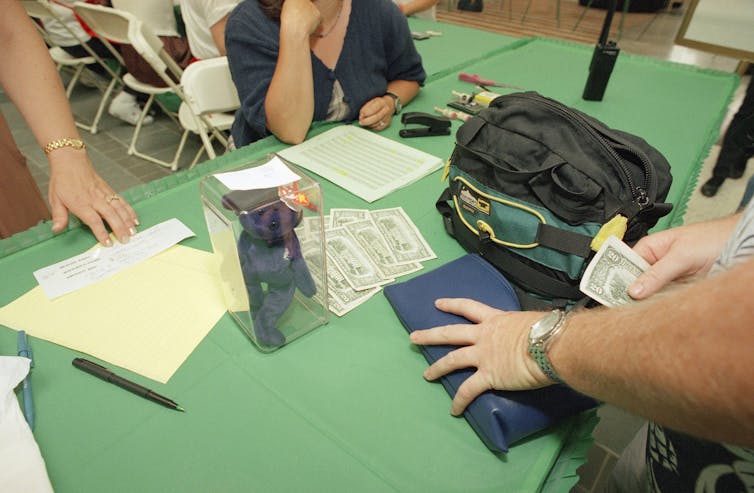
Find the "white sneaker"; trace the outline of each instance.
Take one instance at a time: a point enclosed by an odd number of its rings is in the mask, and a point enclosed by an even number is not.
[[[122,91],[114,97],[111,102],[108,111],[109,114],[114,117],[122,120],[132,125],[136,125],[140,114],[142,110],[137,101],[135,96],[124,91]],[[151,115],[146,115],[142,124],[147,125],[153,123],[154,119]]]

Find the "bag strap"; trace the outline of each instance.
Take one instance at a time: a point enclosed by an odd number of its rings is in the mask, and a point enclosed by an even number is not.
[[[568,300],[560,298],[548,299],[543,299],[525,291],[525,290],[512,283],[511,284],[518,299],[522,311],[549,311],[553,309],[568,309],[573,306],[577,306],[581,304],[581,300],[575,304],[573,300]]]
[[[569,231],[557,228],[548,224],[540,223],[538,227],[536,238],[536,242],[543,246],[560,252],[574,255],[584,258],[588,258],[591,254],[591,246],[592,237]],[[455,237],[455,226],[452,218],[457,214],[452,205],[452,194],[450,189],[446,188],[436,202],[436,208],[442,216],[445,229],[448,234]]]
[[[522,286],[526,290],[548,298],[562,298],[568,300],[575,300],[584,297],[579,289],[566,282],[554,278],[526,264],[520,257],[504,248],[494,248],[495,245],[483,231],[480,237],[461,225],[455,223],[459,221],[455,209],[450,205],[451,195],[450,189],[446,188],[436,202],[436,207],[442,216],[446,232],[458,240],[460,244],[468,250],[478,253],[509,277],[511,281]],[[551,227],[549,229],[561,233],[567,232]],[[554,235],[545,233],[551,241]],[[573,233],[576,236],[587,237]],[[573,243],[581,243],[580,240]]]
[[[542,246],[565,253],[575,255],[584,258],[588,258],[591,254],[591,247],[592,237],[569,231],[557,228],[548,224],[540,223],[537,232],[536,241]]]
[[[442,216],[445,229],[449,235],[455,238],[454,225],[452,218],[454,211],[449,202],[451,202],[452,196],[450,189],[445,188],[435,204],[438,211]]]
[[[512,252],[504,248],[490,248],[493,244],[484,232],[482,237],[478,238],[478,246],[480,255],[485,258],[507,275],[514,281],[533,293],[550,298],[578,299],[584,296],[577,287],[548,275],[528,265]]]

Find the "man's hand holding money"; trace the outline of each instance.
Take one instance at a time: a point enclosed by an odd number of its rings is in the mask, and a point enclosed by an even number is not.
[[[630,286],[628,292],[635,299],[643,299],[655,293],[671,282],[707,273],[722,250],[724,245],[740,217],[740,213],[723,220],[696,223],[662,231],[642,238],[634,247],[634,251],[653,265]]]
[[[588,265],[580,284],[582,292],[605,306],[616,306],[647,298],[674,281],[679,281],[707,273],[720,253],[738,219],[737,215],[722,221],[697,223],[662,231],[642,238],[633,249],[615,237],[610,237]]]

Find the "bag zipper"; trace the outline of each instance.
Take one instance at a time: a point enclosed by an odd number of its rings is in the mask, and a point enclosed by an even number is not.
[[[504,96],[508,98],[522,98],[540,103],[552,109],[585,130],[609,153],[622,173],[634,199],[641,211],[651,203],[647,193],[653,178],[652,167],[643,153],[611,136],[609,138],[618,144],[620,148],[638,157],[644,170],[645,179],[642,187],[637,185],[613,146],[608,141],[599,130],[578,114],[571,111],[567,108],[543,98],[523,93],[515,93]]]

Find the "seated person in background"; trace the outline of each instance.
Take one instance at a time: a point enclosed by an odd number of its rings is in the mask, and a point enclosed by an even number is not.
[[[165,50],[182,70],[186,68],[193,58],[189,46],[188,40],[178,32],[178,27],[175,15],[173,0],[97,0],[98,3],[110,3],[113,8],[130,13],[149,27],[154,34],[158,35],[162,42]],[[159,87],[166,87],[167,85],[152,68],[131,45],[124,44],[120,47],[128,72],[140,82]]]
[[[302,143],[313,121],[352,121],[357,119],[361,125],[380,131],[389,126],[393,115],[400,111],[402,104],[414,98],[425,78],[420,56],[415,49],[406,19],[390,0],[246,0],[231,13],[226,28],[226,46],[230,69],[242,103],[231,130],[235,147],[241,147],[272,133],[285,143]]]
[[[433,20],[436,20],[436,5],[439,0],[393,0],[406,17],[411,16],[418,18]]]
[[[73,56],[78,57],[85,57],[91,54],[82,46],[83,42],[103,60],[113,57],[108,48],[97,38],[92,37],[86,32],[73,14],[72,6],[75,0],[59,0],[55,3],[51,2],[50,6],[59,19],[52,18],[44,19],[42,24],[51,41]],[[108,110],[110,115],[131,125],[135,125],[141,112],[141,108],[137,100],[137,92],[125,86],[111,101]],[[96,63],[88,65],[88,69],[108,78],[105,68]],[[143,123],[145,125],[151,124],[154,119],[150,116],[146,116]]]
[[[228,17],[240,0],[180,0],[181,14],[185,24],[186,32],[192,55],[198,59],[208,59],[226,55],[225,42],[225,28]]]

